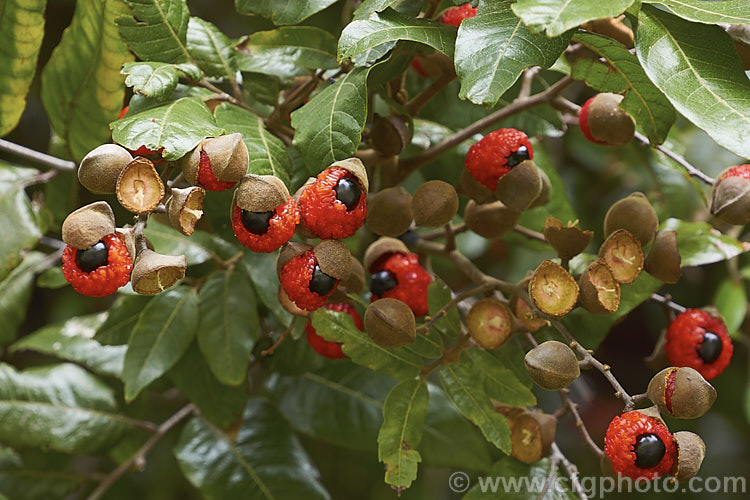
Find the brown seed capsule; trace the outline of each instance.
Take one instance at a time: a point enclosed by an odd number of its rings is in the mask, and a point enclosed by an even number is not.
[[[356,177],[363,189],[365,196],[369,191],[369,182],[366,170],[362,162],[359,158],[354,157],[332,163],[329,167],[338,167],[346,170]]]
[[[205,139],[191,152],[183,157],[179,162],[186,179],[193,184],[197,184],[200,165],[201,152],[205,153],[208,157],[211,169],[213,173],[220,182],[238,183],[247,172],[249,164],[249,153],[240,133],[234,133],[226,135]]]
[[[134,263],[131,278],[132,287],[134,291],[140,294],[151,295],[159,293],[171,287],[178,281],[184,277],[187,265],[187,261],[184,255],[176,256],[159,254],[149,249],[140,252]]]
[[[367,200],[367,214],[365,223],[372,232],[378,235],[395,237],[400,235],[408,230],[413,220],[412,209],[412,196],[401,186],[387,188],[370,195]]]
[[[236,205],[241,209],[253,212],[266,212],[274,210],[280,205],[286,203],[290,195],[286,185],[277,177],[270,175],[260,175],[248,174],[242,178],[233,195],[233,206]]]
[[[543,186],[543,182],[538,167],[530,160],[525,160],[499,179],[495,192],[496,198],[503,202],[508,208],[521,212],[529,208],[542,192]]]
[[[137,255],[136,246],[136,240],[134,232],[134,228],[130,226],[128,226],[121,228],[116,228],[115,231],[121,238],[124,242],[130,256],[134,261]],[[147,247],[153,249],[153,247],[150,242],[144,237],[147,244]]]
[[[350,274],[352,263],[352,257],[350,252],[345,244],[338,240],[323,240],[314,247],[314,254],[318,262],[321,271],[329,276],[338,280],[343,280]]]
[[[680,279],[682,275],[681,270],[681,258],[677,244],[677,233],[674,231],[661,231],[657,232],[652,246],[645,260],[645,269],[649,274],[666,283],[677,283]]]
[[[636,411],[642,414],[655,419],[659,420],[662,424],[666,424],[661,416],[661,415],[657,406],[653,406],[645,408],[631,411]]]
[[[550,198],[551,183],[547,174],[543,170],[539,169],[538,171],[542,182],[542,188],[540,193],[537,197],[532,203],[529,208],[534,208],[545,205],[549,202]]]
[[[277,274],[279,274],[282,268],[295,257],[313,248],[312,246],[304,243],[290,241],[281,248],[277,261]]]
[[[706,413],[716,400],[717,394],[713,386],[703,378],[699,372],[689,367],[669,367],[656,374],[651,380],[648,386],[647,393],[652,402],[657,405],[660,411],[675,418],[684,419],[698,418]]]
[[[383,156],[392,156],[400,154],[403,150],[411,141],[411,133],[407,122],[402,118],[398,116],[389,116],[383,117],[375,113],[373,121],[373,127],[370,136],[370,141],[374,149]]]
[[[414,314],[405,303],[395,299],[383,298],[372,303],[367,307],[364,318],[364,324],[366,332],[375,343],[383,347],[392,348],[400,347],[413,342],[416,338],[416,326]]]
[[[513,230],[522,213],[509,209],[500,201],[478,205],[473,199],[467,205],[464,214],[464,219],[468,228],[477,234],[488,239],[499,237]]]
[[[409,251],[405,244],[399,239],[388,237],[382,237],[369,245],[364,256],[364,267],[368,273],[372,273],[372,266],[382,257],[388,254],[397,253],[409,253]]]
[[[300,308],[290,299],[282,287],[279,287],[278,292],[278,298],[279,302],[286,311],[295,316],[302,317],[307,317],[312,313],[309,311],[307,311]]]
[[[523,411],[522,413],[508,417],[511,428],[511,456],[524,463],[530,464],[538,461],[549,453],[550,448],[555,436],[557,425],[557,419],[552,415],[529,411]]]
[[[117,199],[124,208],[133,213],[141,214],[150,212],[158,206],[165,193],[164,185],[152,162],[144,157],[137,157],[125,167],[118,178],[116,187]]]
[[[623,284],[633,283],[643,269],[644,259],[642,248],[640,242],[627,231],[621,229],[611,234],[600,248],[599,256],[604,260],[609,267],[618,283]]]
[[[473,200],[478,204],[483,204],[495,202],[496,200],[495,194],[488,188],[476,180],[465,167],[462,171],[458,186],[457,185],[458,191],[464,194]]]
[[[629,48],[633,47],[634,41],[633,31],[618,18],[603,18],[594,20],[585,23],[580,27],[586,30],[604,35],[617,41]]]
[[[562,260],[570,260],[584,250],[592,240],[593,232],[588,230],[583,230],[576,225],[578,221],[570,223],[566,226],[559,220],[553,217],[549,217],[545,221],[543,233],[547,241],[555,250]]]
[[[76,210],[67,216],[62,225],[62,238],[64,242],[80,250],[84,250],[89,248],[106,236],[115,232],[115,220],[113,212],[109,204],[103,201],[99,201],[80,208]]]
[[[449,223],[455,215],[458,209],[458,196],[454,187],[449,183],[439,180],[431,180],[423,184],[416,190],[412,199],[412,211],[415,223],[419,226],[424,227],[439,227]]]
[[[483,348],[487,350],[492,350],[497,348],[504,344],[510,337],[513,326],[513,319],[510,310],[506,305],[495,299],[487,297],[480,300],[474,304],[466,317],[466,324],[472,339]]]
[[[345,292],[358,294],[364,289],[365,281],[365,272],[363,266],[357,259],[352,256],[351,259],[351,270],[346,278],[341,281],[337,290],[341,290]]]
[[[685,482],[696,476],[699,471],[705,456],[706,449],[705,444],[702,439],[698,435],[688,431],[679,431],[673,434],[677,449],[677,458],[673,467],[672,474],[679,482]]]
[[[591,135],[597,140],[607,145],[622,145],[627,144],[634,138],[635,126],[633,120],[619,105],[623,99],[622,95],[610,93],[601,93],[593,98],[588,108],[588,124]]]
[[[547,341],[528,351],[524,359],[526,368],[535,383],[544,390],[556,391],[564,388],[571,384],[580,374],[580,370],[576,356],[570,347],[563,343],[556,341]]]
[[[537,308],[544,313],[554,317],[560,317],[571,311],[578,300],[579,289],[575,279],[561,266],[547,259],[536,269],[529,284],[529,294]]]
[[[170,224],[174,228],[186,235],[190,236],[194,231],[196,224],[203,214],[203,200],[205,196],[205,191],[202,187],[193,186],[185,189],[175,188],[171,188],[172,195],[166,204],[166,209]]]
[[[529,305],[519,297],[513,297],[510,301],[510,306],[513,313],[529,332],[534,332],[548,325],[547,319],[540,318],[534,313]]]
[[[118,177],[127,164],[133,160],[131,154],[124,148],[116,144],[103,144],[90,152],[82,159],[77,172],[79,181],[87,190],[95,194],[111,194],[115,193]]]
[[[711,213],[721,220],[727,223],[737,225],[742,225],[750,223],[750,180],[738,175],[726,176],[728,170],[725,170],[714,184],[712,191]]]
[[[654,210],[643,193],[637,192],[625,198],[618,201],[612,205],[605,216],[604,225],[604,233],[606,238],[618,229],[624,229],[628,231],[644,246],[652,241],[657,230],[658,224],[658,217]]]
[[[581,276],[580,281],[580,294],[579,299],[580,303],[586,310],[595,314],[605,315],[615,312],[618,308],[620,300],[620,287],[614,276],[608,266],[603,260],[599,259],[590,264]]]

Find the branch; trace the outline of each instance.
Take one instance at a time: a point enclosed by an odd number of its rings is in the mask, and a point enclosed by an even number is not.
[[[295,320],[292,320],[289,325],[281,334],[278,340],[268,349],[261,351],[261,356],[266,357],[264,356],[272,355],[275,351],[291,332],[295,323]]]
[[[604,454],[603,450],[597,445],[591,437],[582,419],[578,410],[578,405],[571,400],[569,396],[569,389],[566,388],[558,391],[562,401],[566,406],[575,419],[575,424],[582,436],[587,446],[595,453],[598,458],[601,458]]]
[[[428,87],[406,103],[404,107],[411,116],[416,116],[427,103],[431,100],[455,78],[455,74],[443,74],[439,79],[435,81]]]
[[[671,301],[671,297],[667,297],[654,293],[650,298],[650,300],[658,303],[662,304],[670,309],[671,309],[680,314],[685,312],[687,308],[676,303]]]
[[[442,307],[433,315],[427,318],[424,324],[420,325],[417,329],[417,333],[427,332],[434,323],[446,315],[449,310],[457,305],[464,300],[470,297],[491,291],[494,287],[494,284],[490,283],[485,283],[455,295],[449,302]]]
[[[530,239],[536,240],[545,243],[547,242],[545,236],[541,233],[532,230],[519,225],[514,226],[514,231]]]
[[[492,113],[450,136],[438,144],[428,149],[422,153],[400,161],[401,177],[399,181],[407,177],[410,173],[484,129],[515,114],[528,109],[551,101],[574,81],[570,76],[565,76],[554,84],[544,91],[527,98],[519,98],[501,109]]]
[[[689,175],[697,178],[707,184],[712,186],[716,180],[709,176],[691,164],[683,157],[674,152],[662,145],[656,145],[654,148],[658,151],[674,161],[685,169]],[[634,138],[646,146],[650,146],[650,141],[640,133],[636,132]]]
[[[76,163],[51,156],[0,138],[0,151],[8,152],[31,162],[37,163],[48,168],[61,171],[75,171],[76,167]]]
[[[566,458],[559,448],[556,442],[553,442],[551,446],[551,460],[556,461],[563,466],[571,480],[571,485],[574,493],[582,500],[588,500],[588,497],[580,482],[578,477],[579,473],[578,468]]]
[[[446,231],[447,227],[442,229],[440,229],[426,233],[420,234],[420,238],[424,240],[433,240],[447,236],[446,235]],[[456,226],[450,226],[450,230],[454,236],[461,233],[465,232],[469,229],[464,222]]]
[[[192,404],[188,404],[179,410],[160,425],[156,431],[131,458],[122,464],[104,478],[97,488],[87,497],[87,500],[98,500],[108,491],[110,487],[129,471],[133,465],[142,470],[145,466],[145,459],[148,454],[153,448],[168,432],[185,418],[194,412],[194,408]]]

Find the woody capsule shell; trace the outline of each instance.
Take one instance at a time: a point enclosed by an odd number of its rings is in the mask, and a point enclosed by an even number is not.
[[[249,153],[240,133],[226,135],[205,139],[191,152],[180,160],[178,164],[182,167],[185,178],[192,183],[213,191],[222,191],[230,188],[237,184],[247,172],[249,164]]]
[[[166,203],[166,209],[169,220],[171,226],[179,231],[183,234],[190,236],[194,231],[196,224],[203,214],[203,201],[206,193],[205,189],[195,186],[185,188],[171,188],[172,195]]]
[[[132,272],[131,279],[133,290],[140,294],[151,295],[159,293],[171,287],[178,281],[184,277],[187,265],[187,261],[184,255],[176,256],[159,254],[149,249],[141,251],[135,261]]]
[[[77,172],[79,182],[89,191],[95,194],[111,194],[115,193],[118,177],[127,164],[133,160],[132,155],[124,148],[116,144],[103,144],[90,152],[82,159]]]
[[[76,210],[67,216],[62,225],[62,238],[64,242],[80,250],[84,250],[89,248],[98,242],[104,237],[115,232],[115,220],[113,212],[109,204],[103,201],[99,201],[80,208]]]
[[[135,157],[122,171],[117,181],[116,188],[117,199],[124,208],[133,213],[140,214],[149,213],[157,207],[165,194],[165,187],[152,161],[142,157]]]
[[[543,189],[543,181],[538,167],[530,160],[525,160],[513,168],[498,180],[495,192],[495,196],[509,208],[516,211],[521,212],[531,207],[542,193]]]

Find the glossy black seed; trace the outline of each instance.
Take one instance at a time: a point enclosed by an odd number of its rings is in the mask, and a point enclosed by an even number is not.
[[[512,168],[516,166],[522,162],[530,158],[528,150],[526,146],[521,145],[516,151],[507,156],[506,167]]]
[[[274,211],[260,212],[253,212],[245,210],[241,210],[241,220],[244,226],[248,231],[257,235],[265,234],[268,231],[270,220],[274,214]]]
[[[721,338],[715,333],[707,330],[704,335],[703,341],[698,349],[698,353],[705,363],[710,363],[716,360],[722,352],[723,346]]]
[[[371,278],[370,289],[371,293],[378,296],[382,296],[386,292],[397,286],[398,283],[393,273],[387,270],[382,270],[373,274]]]
[[[321,271],[319,265],[315,265],[313,272],[313,274],[308,286],[311,291],[321,296],[329,294],[334,288],[337,282],[337,280]]]
[[[661,439],[656,434],[645,434],[637,437],[636,440],[635,450],[636,458],[635,465],[641,468],[648,468],[656,466],[660,462],[666,451],[665,446]]]
[[[108,263],[108,249],[103,241],[99,241],[87,250],[79,250],[76,255],[76,261],[79,268],[83,271],[88,273]]]
[[[347,211],[349,211],[356,207],[361,197],[361,190],[356,180],[345,177],[338,181],[335,191],[336,191],[336,198],[343,203],[347,207]]]

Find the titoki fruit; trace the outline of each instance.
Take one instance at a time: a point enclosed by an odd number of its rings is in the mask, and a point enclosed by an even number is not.
[[[635,192],[627,197],[616,202],[610,207],[606,214],[604,222],[604,234],[605,238],[619,229],[625,229],[633,235],[644,246],[653,240],[658,227],[658,217],[648,200],[643,193]]]
[[[645,260],[644,268],[648,273],[666,283],[677,283],[680,279],[682,275],[681,270],[681,257],[677,243],[677,231],[660,231],[655,234],[654,242]]]
[[[623,98],[620,94],[602,93],[587,100],[581,109],[579,115],[579,125],[584,136],[593,143],[613,146],[627,144],[633,139],[635,130],[633,119],[619,105]]]
[[[477,8],[470,5],[470,3],[465,3],[463,5],[447,9],[440,18],[440,21],[444,24],[450,25],[458,27],[464,19],[476,16]]]
[[[500,201],[484,204],[477,204],[474,200],[470,200],[466,207],[464,214],[464,219],[467,226],[470,230],[485,238],[495,238],[503,235],[513,230],[520,217],[521,213],[508,208]]]
[[[196,223],[199,221],[203,214],[203,202],[206,191],[202,188],[196,186],[192,186],[187,188],[172,188],[170,197],[166,204],[166,209],[170,224],[174,228],[178,230],[189,237],[194,231]]]
[[[317,334],[311,323],[308,321],[305,328],[307,340],[310,346],[320,355],[333,359],[338,359],[345,356],[339,343],[325,340],[324,338]],[[363,328],[363,322],[356,310],[352,305],[345,303],[328,303],[322,306],[329,310],[346,313],[352,317],[355,327],[362,331]]]
[[[351,159],[336,163],[321,172],[313,183],[304,188],[299,198],[300,220],[305,229],[315,237],[331,239],[343,239],[354,235],[364,221],[367,213],[367,203],[366,199],[368,188],[364,167],[359,160]]]
[[[280,283],[290,300],[303,310],[312,311],[322,306],[338,285],[338,280],[322,272],[312,249],[308,250],[292,259],[282,267],[280,275]]]
[[[599,256],[606,263],[613,275],[616,281],[621,284],[630,284],[637,278],[644,266],[644,256],[640,242],[626,230],[620,229],[611,234],[600,247]]]
[[[525,408],[509,406],[493,402],[497,412],[505,416],[511,429],[511,457],[525,463],[535,463],[548,454],[551,446],[554,441],[557,427],[557,419],[551,415],[533,411],[529,411]]]
[[[673,474],[678,481],[683,482],[688,480],[697,475],[706,453],[706,446],[702,439],[698,435],[688,431],[678,431],[673,436],[677,449],[677,457],[673,470]]]
[[[705,414],[711,407],[716,400],[717,394],[713,386],[708,382],[695,370],[689,367],[669,367],[656,374],[650,381],[647,391],[649,398],[659,408],[660,412],[676,418],[684,419],[697,418]]]
[[[577,226],[577,221],[564,225],[559,219],[552,217],[548,217],[545,221],[543,232],[546,239],[562,259],[569,260],[583,251],[591,241],[593,236],[593,232],[589,230],[583,230]]]
[[[402,234],[408,230],[413,220],[411,203],[412,197],[402,186],[383,189],[368,197],[368,211],[365,223],[372,232],[378,235],[396,237]]]
[[[370,289],[372,293],[371,301],[376,301],[381,298],[390,298],[397,299],[407,304],[417,318],[426,315],[428,311],[427,292],[431,280],[430,276],[418,262],[418,254],[410,253],[393,253],[384,255],[371,266],[372,272]]]
[[[243,179],[234,194],[231,212],[233,232],[242,245],[256,252],[271,252],[277,249],[290,240],[300,219],[298,206],[294,198],[290,196],[286,187],[278,178],[271,176],[246,175]]]
[[[721,374],[730,362],[733,352],[733,345],[723,321],[719,318],[712,316],[705,311],[697,309],[688,309],[672,321],[667,329],[665,351],[672,365],[691,367],[700,373],[706,380],[710,380]]]
[[[711,213],[726,223],[740,225],[750,223],[750,164],[745,164],[726,169],[715,182],[712,191]]]
[[[637,411],[631,411],[613,419],[608,426],[604,440],[605,446],[604,450],[610,461],[615,472],[636,479],[643,478],[649,480],[670,474],[677,456],[677,449],[672,436],[666,426],[658,419]]]
[[[496,188],[498,180],[517,165],[526,160],[533,159],[533,149],[526,134],[518,130],[510,128],[504,128],[489,133],[482,139],[471,147],[465,156],[465,166],[475,179],[489,189],[494,192]]]
[[[132,278],[132,287],[135,292],[146,295],[153,295],[161,292],[171,287],[184,277],[187,266],[187,258],[183,255],[176,256],[160,254],[150,249],[146,249],[139,252],[133,265]]]
[[[364,322],[366,333],[375,343],[383,347],[392,348],[401,347],[410,343],[416,339],[416,326],[414,314],[407,305],[397,299],[384,298],[370,304],[365,313]]]
[[[495,197],[509,208],[518,212],[522,212],[534,206],[536,201],[543,197],[545,185],[543,173],[531,160],[524,160],[510,171],[498,179],[495,191]]]
[[[124,168],[117,180],[116,189],[117,199],[124,208],[131,212],[139,214],[149,213],[158,206],[165,193],[165,188],[160,176],[156,170],[153,162],[145,158],[137,157]]]
[[[618,309],[620,300],[620,287],[608,265],[603,260],[599,259],[590,264],[583,273],[580,278],[580,289],[579,302],[586,310],[593,313],[602,315],[614,313]]]
[[[488,350],[492,350],[497,348],[504,344],[510,337],[513,326],[513,320],[510,310],[506,305],[491,297],[487,297],[480,300],[473,305],[466,318],[466,324],[472,339],[483,348]]]
[[[577,358],[570,347],[558,341],[547,341],[531,349],[525,356],[524,361],[527,371],[538,386],[546,390],[554,391],[562,389],[571,384],[581,374]]]
[[[240,133],[235,133],[222,136],[204,139],[194,150],[183,157],[179,162],[185,177],[189,182],[211,191],[224,191],[233,187],[241,180],[246,173],[249,165],[249,153]]]
[[[422,227],[439,227],[449,223],[455,215],[458,209],[459,200],[455,188],[449,183],[439,180],[431,180],[421,185],[415,192],[411,202],[411,207],[415,224]]]
[[[576,304],[579,294],[579,287],[575,280],[568,271],[558,264],[547,260],[540,264],[534,273],[528,287],[529,295],[538,309],[545,314],[555,317],[561,317],[571,311]]]
[[[71,245],[65,247],[62,258],[62,268],[64,277],[73,287],[76,292],[93,297],[103,297],[114,293],[129,282],[133,262],[124,242],[117,233],[113,233],[104,237],[89,248],[81,250]]]
[[[123,170],[133,159],[130,153],[124,148],[115,144],[104,144],[89,152],[82,160],[78,168],[78,180],[86,189],[95,194],[114,194],[118,178]]]

